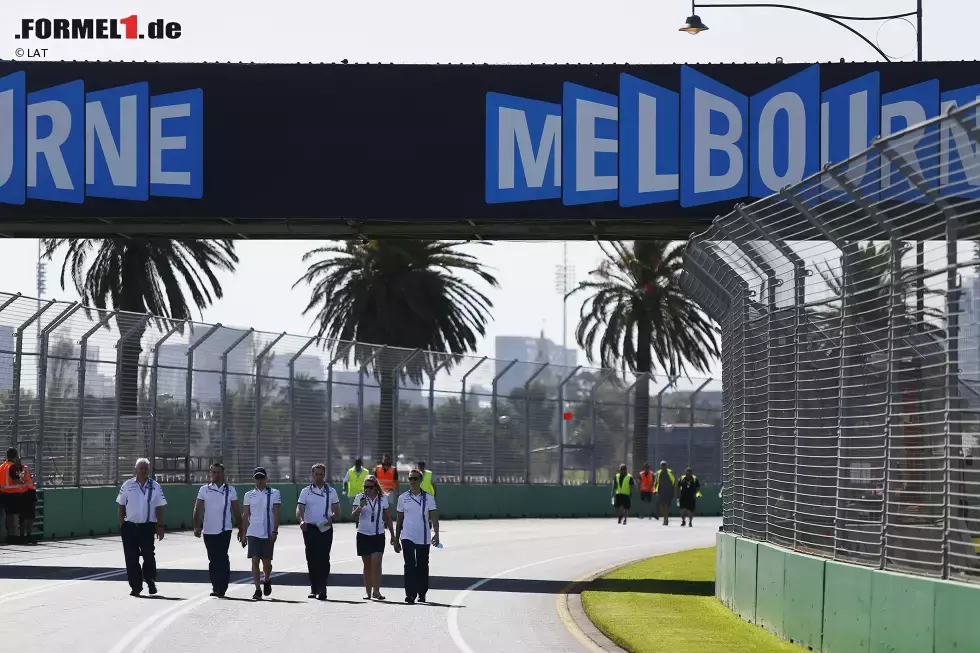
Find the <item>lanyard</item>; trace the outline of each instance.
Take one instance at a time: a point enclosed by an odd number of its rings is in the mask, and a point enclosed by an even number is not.
[[[310,492],[315,496],[323,496],[325,503],[323,514],[324,521],[332,521],[329,519],[330,497],[330,488],[325,484],[323,490],[323,495],[318,494],[315,484],[310,484]]]
[[[153,483],[152,479],[147,479],[147,483],[148,491],[144,492],[144,488],[140,486],[137,480],[137,485],[142,493],[145,493],[147,496],[147,507],[146,518],[144,524],[150,522],[152,493],[153,493]]]
[[[382,510],[381,505],[382,497],[380,493],[379,493],[378,497],[373,501],[365,495],[365,498],[371,510],[370,515],[370,521],[374,524],[375,535],[380,535],[381,531],[379,527]],[[377,506],[377,512],[375,509]]]
[[[421,501],[416,500],[409,491],[409,496],[410,500],[421,508],[421,514],[423,526],[423,545],[428,544],[430,526],[427,514],[426,506],[427,502],[427,493],[423,491],[421,493],[422,498]]]
[[[226,482],[224,485],[224,505],[222,515],[222,533],[226,530],[230,530],[228,527],[228,514],[229,492],[229,488]]]

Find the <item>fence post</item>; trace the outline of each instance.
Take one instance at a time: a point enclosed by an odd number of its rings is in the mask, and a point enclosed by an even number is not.
[[[676,382],[679,378],[679,374],[672,377],[668,377],[668,382],[663,388],[659,390],[656,396],[657,400],[657,423],[656,438],[654,442],[654,453],[653,460],[654,464],[659,466],[658,464],[661,459],[660,454],[660,444],[662,435],[663,421],[663,394],[668,390],[675,386]]]
[[[695,418],[696,398],[702,391],[714,379],[709,377],[690,396],[689,408],[690,412],[689,417],[689,436],[687,446],[687,455],[688,459],[687,466],[692,468],[692,450],[695,422]]]
[[[228,426],[230,419],[230,413],[228,403],[228,357],[238,345],[254,333],[254,327],[240,334],[221,354],[221,374],[219,384],[221,412],[219,438],[220,459],[227,469],[230,463],[226,459],[228,452],[226,447]],[[219,328],[222,328],[220,323],[214,326],[197,342],[202,342]],[[188,355],[189,359],[193,357],[193,350],[189,349]],[[237,464],[232,472],[237,474]],[[187,363],[190,369],[192,360]],[[188,378],[190,378],[190,370],[188,370]],[[196,342],[191,346],[196,348]]]
[[[624,452],[623,461],[628,460],[629,448],[629,436],[630,430],[629,425],[631,408],[630,395],[641,378],[650,374],[644,372],[637,375],[633,383],[626,387],[624,391],[625,402],[624,409],[625,414],[624,425],[623,440]],[[637,461],[634,461],[634,468],[637,463]]]
[[[564,378],[560,382],[558,386],[558,408],[560,424],[558,455],[558,485],[563,487],[564,481],[564,471],[565,463],[564,458],[566,441],[566,432],[564,416],[565,399],[564,394],[564,389],[566,385],[583,366],[578,365]]]
[[[406,357],[392,372],[392,380],[394,383],[394,392],[392,422],[392,463],[395,467],[396,481],[397,479],[398,442],[399,426],[399,406],[400,402],[399,377],[401,373],[411,362],[415,357],[423,351],[421,348],[417,348]],[[431,438],[429,444],[429,455],[427,462],[431,469]]]
[[[254,362],[255,366],[255,400],[253,426],[254,432],[254,450],[256,465],[261,465],[261,446],[260,442],[261,434],[262,392],[261,394],[262,379],[261,375],[262,371],[261,365],[264,358],[272,349],[286,334],[286,332],[282,332],[267,345],[256,357]]]
[[[45,435],[46,388],[47,380],[47,364],[50,333],[62,324],[82,307],[79,303],[73,302],[53,320],[41,330],[41,335],[39,344],[38,361],[38,438],[36,446],[34,475],[38,478],[37,484],[43,487],[43,459]]]
[[[364,404],[364,375],[368,366],[369,366],[388,349],[384,344],[380,349],[376,349],[369,359],[359,366],[358,377],[358,407],[357,450],[356,457],[363,458],[364,445],[363,432]],[[391,464],[396,465],[396,461],[393,460]],[[380,391],[380,382],[379,384],[379,393]]]
[[[23,335],[26,329],[32,324],[49,308],[57,302],[52,299],[39,309],[25,322],[20,325],[16,331],[15,352],[13,371],[14,419],[12,426],[11,446],[18,447],[19,436],[21,380],[23,349]]]
[[[295,378],[295,361],[319,338],[311,337],[290,359],[288,363],[288,393],[290,412],[290,438],[289,445],[290,467],[290,478],[294,483],[296,480],[296,444],[298,433],[296,415]],[[325,477],[325,482],[330,483],[329,477]]]
[[[97,331],[107,325],[108,321],[116,315],[118,311],[114,310],[106,313],[104,317],[84,334],[80,341],[80,360],[78,374],[78,391],[79,403],[76,424],[76,437],[74,445],[74,461],[76,486],[82,487],[82,442],[84,430],[85,396],[85,390],[87,355],[88,339]]]
[[[430,372],[429,377],[428,421],[427,428],[427,453],[426,462],[435,477],[433,454],[434,430],[434,384],[436,375],[450,363],[454,359],[447,355],[446,359]]]
[[[338,342],[335,355],[330,359],[327,369],[326,406],[327,411],[326,448],[327,454],[325,476],[327,482],[331,481],[332,467],[332,442],[333,396],[332,392],[333,378],[333,368],[337,361],[348,356],[351,349],[356,343],[353,342],[347,343],[345,347],[341,347],[342,343]]]
[[[611,378],[615,374],[615,370],[606,370],[597,382],[593,386],[590,392],[590,396],[592,409],[591,458],[591,463],[590,484],[596,484],[597,472],[597,458],[596,451],[598,423],[597,406],[597,392],[600,386]]]
[[[460,458],[459,467],[461,484],[465,483],[466,476],[465,471],[465,459],[466,449],[465,449],[467,425],[466,421],[467,415],[467,405],[466,394],[467,380],[471,373],[473,372],[489,358],[484,355],[477,363],[464,374],[461,383],[461,421],[460,444]]]
[[[145,313],[129,330],[120,336],[115,346],[116,352],[115,407],[114,417],[115,439],[115,451],[112,464],[113,474],[113,481],[117,486],[120,482],[119,467],[119,460],[122,436],[121,423],[122,386],[121,379],[124,355],[123,350],[127,342],[137,331],[142,332],[146,325],[154,316]],[[138,404],[135,408],[136,421],[138,425],[139,409]]]
[[[160,347],[176,332],[183,329],[185,322],[181,321],[174,321],[174,325],[152,346],[152,365],[150,375],[151,426],[149,448],[150,474],[151,478],[155,478],[157,434],[158,388],[159,356]],[[190,455],[190,435],[188,431],[187,445],[188,449],[187,457]],[[186,410],[190,410],[189,404]]]
[[[550,365],[546,362],[527,379],[524,385],[525,431],[525,484],[531,484],[531,437],[530,418],[531,420],[529,393],[531,383]]]
[[[491,450],[491,483],[497,483],[497,443],[498,421],[498,382],[501,377],[515,365],[519,361],[515,359],[508,363],[501,372],[494,377],[492,383],[492,427]]]

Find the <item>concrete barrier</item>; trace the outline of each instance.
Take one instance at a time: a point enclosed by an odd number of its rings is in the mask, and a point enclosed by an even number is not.
[[[980,622],[975,615],[975,606],[980,604],[980,586],[902,574],[822,559],[719,532],[717,537],[716,596],[736,614],[780,637],[823,653],[957,653],[964,651],[980,651]]]
[[[503,484],[492,485],[463,484],[438,484],[436,497],[440,518],[450,519],[545,518],[613,517],[615,513],[611,505],[611,487],[586,485],[576,486]],[[48,489],[43,492],[44,510],[43,538],[47,538],[86,537],[118,533],[116,502],[117,486]],[[163,484],[167,500],[166,519],[168,529],[186,529],[191,527],[193,506],[200,486],[180,484]],[[295,523],[295,511],[299,492],[303,486],[294,484],[271,484],[282,494],[281,523]],[[704,496],[699,500],[697,514],[705,516],[720,516],[721,505],[717,487],[705,486],[702,490]],[[351,497],[341,496],[341,520],[349,520]],[[236,485],[240,499],[253,485]],[[632,513],[637,514],[640,502],[635,492]],[[343,487],[335,485],[339,494]],[[671,513],[678,513],[675,504]]]

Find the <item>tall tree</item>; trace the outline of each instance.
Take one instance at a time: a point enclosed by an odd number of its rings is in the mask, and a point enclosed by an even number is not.
[[[138,414],[139,380],[139,362],[142,351],[141,340],[145,330],[141,317],[148,313],[158,317],[182,320],[192,319],[192,306],[202,310],[224,295],[216,271],[234,272],[238,259],[232,240],[164,239],[44,239],[45,257],[50,260],[63,245],[67,248],[61,272],[60,282],[63,289],[69,276],[91,318],[91,308],[103,310],[110,308],[120,311],[116,321],[120,335],[130,334],[119,354],[121,360],[119,384],[120,410],[125,416]]]
[[[670,376],[683,374],[689,366],[697,371],[707,372],[711,359],[719,355],[715,329],[690,297],[685,294],[678,282],[685,244],[659,240],[629,242],[616,241],[600,245],[606,258],[590,274],[590,279],[580,283],[569,295],[583,292],[591,294],[583,303],[576,333],[576,341],[585,351],[590,362],[595,362],[598,344],[598,360],[603,367],[617,367],[640,376],[636,385],[633,444],[633,466],[646,462],[648,447],[650,377],[654,370],[654,362]]]
[[[461,277],[461,273],[468,273],[489,286],[496,287],[498,282],[472,255],[459,251],[460,242],[428,240],[350,240],[339,246],[329,246],[313,249],[304,256],[304,261],[311,261],[307,271],[294,285],[311,285],[311,297],[303,315],[314,312],[317,335],[331,340],[383,345],[403,351],[376,356],[376,347],[358,344],[352,348],[355,364],[370,365],[378,379],[380,388],[380,405],[378,429],[378,453],[391,452],[394,457],[393,427],[395,387],[399,373],[419,384],[444,358],[428,353],[407,360],[406,353],[420,348],[425,352],[448,353],[454,358],[476,349],[478,336],[484,336],[492,305],[490,299],[475,286]]]

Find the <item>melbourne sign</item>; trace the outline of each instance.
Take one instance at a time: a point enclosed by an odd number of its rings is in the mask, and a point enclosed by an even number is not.
[[[951,107],[980,101],[980,84],[943,91],[937,78],[882,93],[880,72],[875,71],[822,90],[820,66],[813,65],[749,96],[687,66],[680,67],[679,87],[671,89],[622,72],[617,95],[569,82],[563,83],[561,103],[491,92],[486,93],[486,148],[485,191],[488,204],[560,198],[565,206],[617,201],[623,207],[675,202],[687,208],[746,197],[763,198],[818,172],[825,164],[843,161],[866,150],[877,135],[886,136],[939,115]],[[980,164],[979,146],[958,125],[950,124],[938,135],[924,131],[919,142],[902,144],[901,156],[928,179],[947,187],[964,178],[962,168]],[[845,172],[862,190],[879,184],[890,194],[902,193],[909,186],[889,164],[869,166],[870,158],[859,159]],[[943,166],[935,166],[938,153]]]
[[[536,237],[560,236],[565,224],[626,233],[636,221],[684,237],[746,198],[766,196],[867,148],[874,136],[890,134],[980,97],[980,62],[820,64],[594,65],[478,65],[207,64],[0,61],[0,234],[23,233],[32,225],[137,224],[148,233],[160,225],[172,233],[182,225],[204,226],[215,236],[228,224],[254,220],[285,233],[300,221],[331,228],[378,221],[425,226],[417,233],[442,234],[441,225],[491,222],[517,233],[521,224],[534,225]],[[940,188],[964,176],[963,170],[980,165],[978,148],[964,132],[943,126],[901,153]],[[902,192],[900,173],[867,156],[846,171],[856,183],[881,194]]]
[[[25,72],[21,71],[0,78],[0,203],[24,204],[27,199],[82,203],[87,196],[147,202],[151,196],[201,198],[203,193],[203,93],[201,88],[151,96],[150,85],[145,81],[112,88],[86,90],[85,81],[78,80],[27,93]]]

